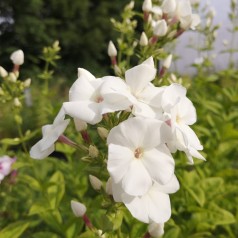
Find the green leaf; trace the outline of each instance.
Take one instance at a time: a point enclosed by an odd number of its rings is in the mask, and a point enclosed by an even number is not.
[[[12,223],[0,231],[0,238],[16,238],[20,237],[23,233],[28,227],[30,223],[28,222],[21,221],[13,223]]]
[[[23,182],[27,184],[33,189],[37,191],[41,191],[41,184],[34,178],[26,174],[20,174],[19,176]]]
[[[205,194],[203,190],[198,186],[200,185],[195,185],[194,183],[194,187],[191,188],[190,186],[190,188],[185,186],[185,188],[188,192],[196,201],[201,207],[203,207],[205,202]]]
[[[45,212],[50,209],[49,205],[47,200],[45,200],[41,199],[41,200],[36,202],[32,205],[28,214],[29,216],[37,214],[40,214]]]
[[[166,231],[163,237],[164,238],[178,238],[180,234],[180,228],[178,227],[174,227],[170,229],[171,230]]]
[[[48,198],[50,203],[51,208],[54,209],[58,208],[59,204],[63,197],[65,192],[65,182],[63,174],[59,171],[58,171],[53,174],[53,175],[49,180],[49,185],[47,189]]]
[[[33,238],[58,238],[59,236],[58,235],[51,232],[36,232],[38,233],[34,233],[32,237]]]
[[[90,238],[88,237],[93,238],[98,238],[98,236],[94,233],[91,231],[87,231],[85,232],[76,238]]]

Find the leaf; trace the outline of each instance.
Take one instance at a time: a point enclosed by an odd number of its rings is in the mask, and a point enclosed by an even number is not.
[[[47,200],[43,200],[43,199],[41,200],[36,202],[32,205],[28,214],[29,216],[37,214],[43,213],[50,209],[49,205]]]
[[[94,233],[91,231],[87,231],[85,232],[76,238],[90,238],[88,237],[93,238],[98,238],[98,236]]]
[[[38,233],[34,233],[32,237],[33,238],[58,238],[59,236],[58,235],[51,232],[36,232]]]
[[[178,238],[180,234],[180,228],[178,227],[174,227],[165,232],[164,236],[162,237],[165,238]]]
[[[41,184],[34,178],[26,174],[20,174],[19,176],[23,182],[27,184],[33,189],[37,191],[41,191]]]
[[[20,221],[18,222],[12,223],[0,231],[0,238],[14,238],[12,237],[16,238],[20,237],[26,229],[27,229],[30,224],[29,222]]]
[[[59,171],[58,171],[53,174],[53,175],[49,180],[49,185],[47,189],[48,198],[50,203],[51,208],[54,209],[58,208],[59,204],[63,197],[65,192],[65,183],[63,174]]]
[[[205,194],[203,190],[199,187],[199,184],[195,185],[194,183],[194,187],[191,188],[190,186],[190,188],[185,186],[184,188],[188,191],[188,192],[196,201],[201,207],[203,207],[205,202]]]

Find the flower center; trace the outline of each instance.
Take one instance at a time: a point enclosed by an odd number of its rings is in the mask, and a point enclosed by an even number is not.
[[[176,123],[180,124],[179,123],[181,122],[181,119],[178,114],[176,117]]]
[[[103,101],[104,100],[102,96],[99,96],[96,98],[96,102],[99,103]]]
[[[134,155],[136,159],[140,159],[142,157],[143,153],[143,149],[139,147],[140,148],[135,149],[134,154]]]

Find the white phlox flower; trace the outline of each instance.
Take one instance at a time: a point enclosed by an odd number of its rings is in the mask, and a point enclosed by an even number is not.
[[[170,199],[168,194],[175,193],[179,188],[179,183],[175,175],[173,174],[169,181],[164,185],[159,184],[154,181],[152,185],[149,189],[144,195],[140,196],[134,196],[130,195],[124,191],[121,182],[115,183],[112,179],[112,189],[113,197],[116,202],[123,202],[130,212],[132,216],[141,221],[145,223],[164,223],[170,218],[171,214],[171,210]]]
[[[194,163],[192,157],[197,157],[195,158],[206,160],[198,151],[203,149],[203,146],[201,145],[199,140],[194,132],[189,126],[192,125],[196,122],[197,118],[196,114],[196,110],[192,103],[186,96],[186,89],[178,84],[172,84],[166,88],[162,97],[162,107],[164,111],[164,115],[167,120],[167,122],[171,127],[173,135],[173,140],[167,143],[169,147],[171,152],[175,152],[177,149],[185,152],[187,156],[190,163]]]
[[[141,196],[147,193],[154,181],[155,181],[161,184],[166,184],[171,178],[174,172],[174,161],[165,143],[171,140],[171,129],[166,123],[158,120],[138,117],[134,117],[124,121],[110,131],[107,139],[108,147],[108,159],[107,168],[114,182],[117,183],[121,182],[122,189],[128,194],[134,196]]]
[[[161,106],[158,103],[163,92],[162,87],[156,87],[150,82],[155,78],[156,70],[154,66],[154,62],[152,56],[145,61],[139,65],[134,67],[130,69],[125,72],[125,81],[119,78],[114,78],[114,80],[108,80],[104,85],[102,91],[105,94],[110,95],[111,98],[119,99],[124,98],[125,102],[127,98],[130,102],[130,106],[132,107],[132,114],[136,116],[140,116],[152,118],[159,118],[158,114],[162,114]]]
[[[31,149],[30,152],[30,156],[35,159],[41,159],[45,158],[51,154],[55,149],[55,145],[54,144],[58,139],[63,132],[64,132],[70,121],[70,119],[65,119],[65,115],[62,107],[58,114],[53,123],[54,124],[49,124],[42,127],[42,135],[43,135],[42,139],[35,144]]]
[[[63,107],[66,115],[67,114],[72,117],[90,124],[96,124],[102,120],[102,115],[106,113],[127,109],[131,104],[127,98],[117,97],[113,97],[105,91],[103,89],[103,84],[107,81],[121,80],[120,78],[111,76],[107,76],[102,78],[95,78],[90,72],[81,69],[79,73],[79,77],[74,83],[70,89],[69,94],[69,102],[63,103]]]

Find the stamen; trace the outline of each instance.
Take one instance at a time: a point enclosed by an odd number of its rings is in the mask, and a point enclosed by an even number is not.
[[[135,159],[136,157],[138,159],[142,157],[143,153],[143,149],[139,147],[140,148],[137,148],[134,152]]]

